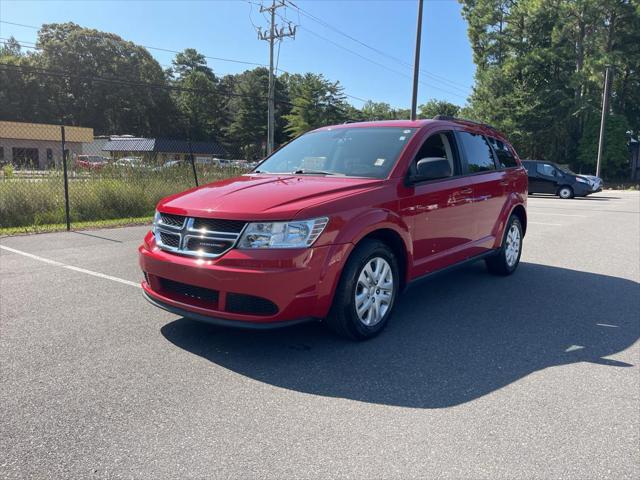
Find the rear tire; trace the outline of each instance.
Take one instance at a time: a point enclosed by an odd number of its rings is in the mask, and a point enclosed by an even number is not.
[[[574,198],[574,193],[573,189],[569,186],[564,185],[566,186],[559,187],[561,188],[558,191],[558,196],[563,199],[569,199]]]
[[[486,266],[490,273],[504,276],[512,274],[516,269],[519,264],[522,251],[523,230],[520,220],[516,215],[512,215],[507,223],[501,247],[497,254],[485,260]]]
[[[325,320],[330,329],[339,335],[354,340],[366,340],[379,334],[386,326],[390,318],[399,289],[399,272],[395,255],[385,243],[375,240],[366,239],[357,245],[347,261],[340,279],[329,316]]]

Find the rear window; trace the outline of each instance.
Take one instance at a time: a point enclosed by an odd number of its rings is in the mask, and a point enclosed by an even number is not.
[[[487,139],[483,135],[466,132],[459,132],[465,155],[467,162],[468,173],[477,173],[487,171],[495,170],[496,166],[493,157],[492,151]]]

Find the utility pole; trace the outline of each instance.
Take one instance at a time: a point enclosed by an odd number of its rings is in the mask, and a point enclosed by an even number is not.
[[[413,87],[411,109],[411,120],[415,120],[417,111],[417,96],[418,90],[419,70],[420,52],[421,38],[422,22],[423,0],[418,0],[418,14],[416,36],[416,40],[414,64]]]
[[[278,26],[275,21],[276,9],[286,7],[285,0],[272,0],[271,7],[260,6],[260,13],[268,12],[270,15],[270,28],[268,32],[263,32],[261,28],[258,28],[258,38],[269,42],[269,69],[268,92],[268,113],[267,136],[267,155],[272,153],[274,146],[274,139],[275,123],[274,119],[275,105],[275,90],[274,67],[274,45],[276,40],[280,41],[286,37],[295,37],[296,31],[296,26],[291,22],[287,22],[287,32],[284,26]]]
[[[605,78],[604,82],[602,106],[601,119],[598,148],[596,168],[596,176],[600,176],[601,172],[602,152],[603,154],[606,118],[609,108],[610,86],[610,73],[611,67],[607,65],[605,72]]]

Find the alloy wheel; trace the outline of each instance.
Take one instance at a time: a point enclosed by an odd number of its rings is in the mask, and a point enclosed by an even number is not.
[[[393,299],[394,291],[394,281],[392,269],[387,260],[381,257],[374,257],[369,259],[361,270],[357,280],[355,291],[355,304],[356,312],[360,322],[369,327],[376,325],[382,320],[390,307]]]
[[[514,266],[517,261],[521,246],[521,235],[520,230],[514,222],[510,228],[506,238],[505,249],[505,255],[506,263],[510,268]]]

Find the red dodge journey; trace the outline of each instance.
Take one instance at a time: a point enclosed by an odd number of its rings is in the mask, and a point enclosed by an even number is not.
[[[492,274],[511,275],[519,264],[526,227],[527,174],[509,141],[490,126],[450,117],[437,117],[432,120],[365,122],[322,127],[299,137],[265,159],[252,172],[168,197],[159,202],[153,226],[138,251],[145,279],[142,284],[146,298],[159,307],[182,316],[221,325],[260,328],[277,327],[315,319],[324,321],[333,331],[353,339],[367,339],[379,333],[389,321],[399,295],[409,282],[464,262],[483,259]]]

